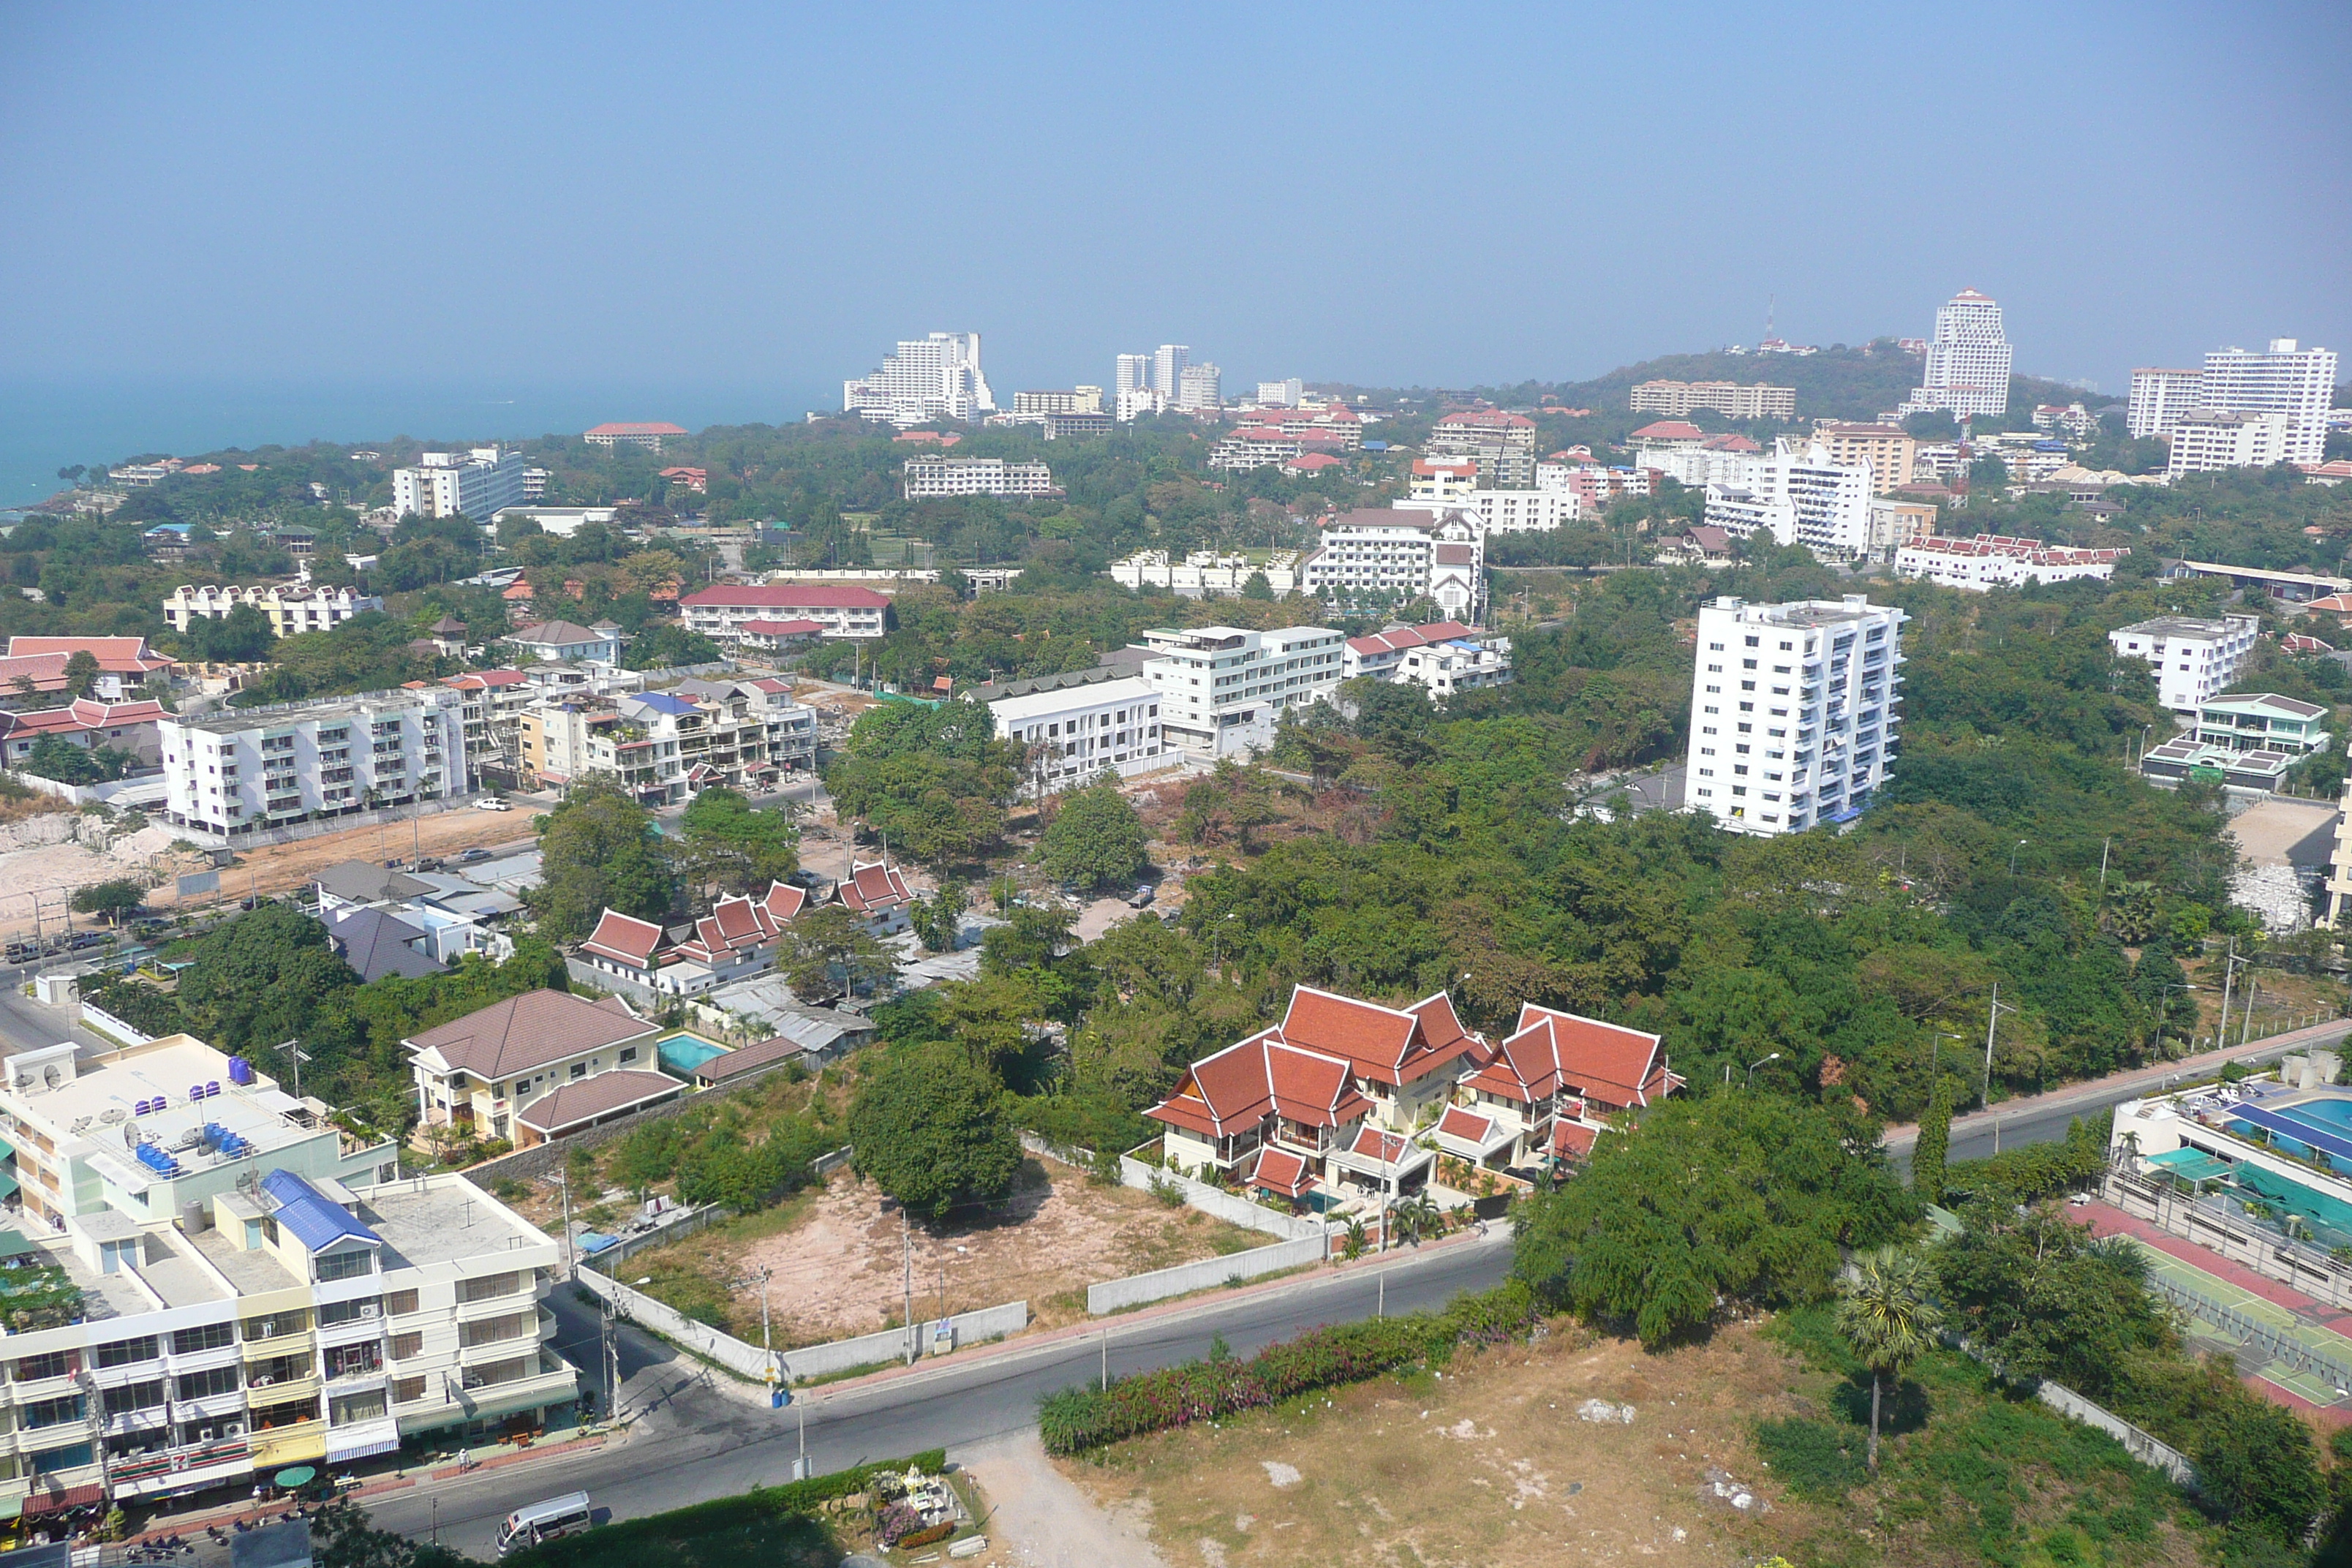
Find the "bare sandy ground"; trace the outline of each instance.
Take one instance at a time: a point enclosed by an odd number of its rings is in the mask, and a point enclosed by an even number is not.
[[[991,1545],[980,1563],[1027,1568],[1166,1568],[1166,1560],[1150,1544],[1150,1504],[1135,1499],[1104,1508],[1061,1474],[1045,1458],[1034,1431],[992,1440],[961,1457],[989,1510],[982,1525]]]

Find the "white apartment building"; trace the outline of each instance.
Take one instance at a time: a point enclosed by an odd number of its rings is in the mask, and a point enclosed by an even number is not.
[[[1189,345],[1161,344],[1152,354],[1148,386],[1172,402],[1181,396],[1182,374],[1191,363]]]
[[[1462,411],[1444,416],[1436,423],[1423,447],[1425,457],[1471,458],[1478,462],[1481,486],[1507,489],[1536,487],[1535,421],[1522,416],[1489,409]]]
[[[1553,531],[1581,517],[1582,495],[1577,490],[1541,489],[1475,489],[1441,498],[1417,496],[1393,503],[1398,510],[1460,512],[1475,519],[1483,534]]]
[[[1985,534],[1965,539],[1930,535],[1906,542],[1894,551],[1894,566],[1899,576],[1926,578],[1945,586],[1984,592],[1997,586],[2017,587],[2031,583],[2052,583],[2082,579],[2110,580],[2116,561],[2130,552],[2126,549],[2082,549],[2052,546],[2039,541]]]
[[[1263,573],[1275,597],[1281,598],[1298,589],[1298,552],[1273,551],[1260,554],[1201,551],[1188,553],[1180,563],[1172,561],[1169,551],[1144,550],[1112,563],[1108,574],[1115,582],[1131,589],[1155,587],[1189,598],[1240,596],[1252,576]]]
[[[1913,482],[1917,440],[1898,426],[1824,421],[1817,422],[1812,438],[1822,446],[1832,462],[1842,466],[1867,466],[1871,471],[1873,494],[1885,495]]]
[[[198,718],[166,717],[159,722],[166,782],[165,816],[176,826],[228,839],[310,819],[464,794],[469,787],[461,692],[437,686],[252,709]]]
[[[1923,384],[1902,406],[1902,413],[1947,410],[1964,419],[1975,415],[2000,416],[2008,408],[2012,350],[2005,338],[2001,309],[1992,299],[1971,288],[1965,289],[1937,310],[1934,333],[1927,346]]]
[[[2244,351],[2233,347],[2208,353],[2200,381],[2200,405],[2202,408],[2283,416],[2283,456],[2272,460],[2315,464],[2323,461],[2328,416],[2333,401],[2339,356],[2332,350],[2301,347],[2294,338],[2272,339],[2264,352]]]
[[[1420,685],[1440,701],[1460,691],[1508,684],[1512,677],[1511,646],[1507,637],[1482,635],[1456,622],[1443,622],[1415,626],[1391,626],[1377,634],[1348,639],[1342,653],[1342,679],[1370,679]]]
[[[1408,479],[1408,499],[1417,502],[1452,503],[1475,492],[1478,469],[1475,458],[1415,458],[1410,466]]]
[[[943,420],[973,421],[996,408],[982,367],[980,333],[934,331],[923,340],[899,341],[893,354],[866,378],[845,381],[843,409],[868,420],[904,427]]]
[[[1100,386],[1080,385],[1067,391],[1053,390],[1016,392],[1013,412],[1017,416],[1055,414],[1100,413],[1104,411],[1103,390]]]
[[[779,680],[740,681],[696,679],[665,690],[593,697],[549,695],[522,710],[518,724],[521,771],[543,783],[562,786],[591,773],[612,774],[643,804],[659,806],[682,803],[705,789],[722,786],[752,793],[772,786],[787,773],[814,767],[817,742],[814,710],[792,700],[789,683]]]
[[[1320,546],[1301,563],[1302,592],[1359,613],[1429,600],[1444,617],[1475,624],[1485,619],[1486,593],[1483,531],[1479,524],[1458,510],[1433,511],[1396,508],[1358,510],[1339,515],[1322,528]]]
[[[1055,493],[1051,468],[1043,462],[1011,462],[996,458],[936,456],[908,458],[904,470],[904,495],[908,500],[976,495],[1040,496]]]
[[[1171,396],[1148,385],[1119,391],[1116,397],[1115,421],[1121,423],[1130,422],[1143,415],[1165,413],[1174,404]]]
[[[542,693],[525,673],[516,668],[466,673],[444,678],[442,684],[459,693],[461,723],[470,771],[494,765],[512,772],[520,763],[520,717]]]
[[[1902,610],[1872,605],[1863,595],[1841,599],[1758,605],[1727,595],[1699,608],[1685,805],[1733,831],[1765,837],[1803,830],[1823,821],[1845,821],[1864,807],[1887,778],[1899,721]]]
[[[2108,635],[2117,658],[2137,659],[2153,666],[2161,704],[2183,718],[2193,718],[2200,706],[2235,682],[2252,653],[2259,627],[2257,617],[2231,616],[2217,619],[2165,615],[2117,629]]]
[[[1938,510],[1933,502],[1906,500],[1884,496],[1873,496],[1870,505],[1870,553],[1874,559],[1892,560],[1896,550],[1915,540],[1934,534],[1938,524]]]
[[[1706,437],[1697,443],[1651,447],[1641,457],[1642,467],[1672,478],[1687,488],[1701,489],[1710,485],[1737,489],[1754,489],[1759,465],[1765,459],[1762,448],[1751,438],[1733,433]],[[1570,489],[1572,478],[1586,469],[1572,464],[1547,462],[1538,465],[1537,488]]]
[[[1139,353],[1119,353],[1116,357],[1113,396],[1148,388],[1150,384],[1151,356]]]
[[[1161,736],[1159,718],[1163,698],[1152,683],[1139,676],[1119,676],[1106,667],[1067,674],[983,686],[967,694],[989,708],[997,737],[1027,748],[1030,760],[1024,783],[1034,798],[1081,787],[1107,771],[1127,777],[1169,765],[1178,753]]]
[[[2284,460],[2292,440],[2290,417],[2283,412],[2229,411],[2209,408],[2189,410],[2176,417],[2168,437],[2168,479],[2186,473],[2270,466]]]
[[[2168,436],[2181,415],[2201,405],[2201,371],[2195,369],[2141,367],[2133,369],[2126,408],[2126,431],[2135,438]]]
[[[1833,461],[1822,443],[1780,437],[1772,457],[1755,464],[1751,487],[1708,486],[1705,521],[1742,541],[1766,531],[1783,545],[1802,544],[1820,556],[1848,560],[1868,554],[1871,547],[1871,470],[1867,464],[1846,465]]]
[[[26,1238],[8,1237],[18,1265],[46,1268],[80,1297],[71,1319],[8,1333],[0,1397],[0,1505],[28,1519],[87,1502],[157,1499],[247,1482],[298,1464],[341,1466],[422,1437],[454,1446],[571,1422],[576,1374],[547,1347],[555,1321],[541,1304],[561,1263],[560,1245],[457,1174],[400,1178],[393,1145],[362,1146],[337,1131],[321,1101],[296,1099],[248,1064],[182,1034],[128,1048],[97,1068],[78,1068],[71,1044],[10,1056],[0,1102],[13,1121],[13,1173],[27,1200]]]
[[[1301,379],[1296,377],[1277,382],[1260,382],[1256,384],[1255,402],[1262,407],[1296,407],[1304,398],[1304,386]]]
[[[1180,410],[1190,412],[1212,412],[1223,408],[1220,367],[1212,363],[1202,362],[1186,365],[1179,376],[1177,405]]]
[[[274,635],[280,637],[329,629],[364,612],[383,610],[383,599],[342,588],[315,587],[291,584],[256,586],[181,585],[162,603],[163,616],[175,632],[185,634],[195,618],[224,619],[239,605],[251,605],[268,619]]]
[[[1714,410],[1736,420],[1788,419],[1795,418],[1795,389],[1761,384],[1743,384],[1727,382],[1687,382],[1657,380],[1637,384],[1631,392],[1630,407],[1633,412],[1651,412],[1679,418],[1701,409]]]
[[[1160,721],[1163,742],[1197,756],[1212,758],[1247,753],[1271,744],[1282,712],[1308,706],[1329,693],[1341,679],[1344,637],[1338,631],[1320,627],[1291,627],[1261,632],[1226,626],[1147,630],[1143,643],[1156,655],[1140,665],[1140,675],[1163,698]]]
[[[500,509],[525,503],[528,463],[520,452],[493,445],[463,452],[423,452],[418,466],[395,469],[392,476],[394,514],[441,518],[461,515],[478,521],[492,518]]]
[[[685,628],[731,644],[741,641],[747,623],[804,620],[816,623],[827,639],[874,638],[886,634],[890,599],[876,590],[845,584],[722,584],[698,591],[679,601]]]

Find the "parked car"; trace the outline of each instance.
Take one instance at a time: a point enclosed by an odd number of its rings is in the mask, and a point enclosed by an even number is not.
[[[496,812],[507,812],[512,809],[510,803],[501,798],[485,798],[476,803],[478,809]]]
[[[12,964],[30,962],[40,956],[38,946],[31,942],[18,942],[9,943],[5,950],[5,962]]]
[[[475,847],[465,850],[459,858],[461,863],[474,863],[492,858],[492,852],[486,848]]]
[[[110,940],[106,934],[93,931],[85,931],[75,935],[68,944],[68,951],[79,951],[93,946],[101,945]]]
[[[406,867],[412,872],[425,873],[438,872],[444,868],[444,861],[438,857],[422,857]]]
[[[1128,900],[1129,907],[1139,910],[1150,906],[1156,896],[1156,890],[1149,883],[1138,886]]]

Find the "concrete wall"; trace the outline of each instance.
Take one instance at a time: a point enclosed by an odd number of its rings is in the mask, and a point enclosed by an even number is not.
[[[2193,1491],[2200,1486],[2195,1468],[2188,1457],[2070,1389],[2044,1380],[2035,1391],[2041,1401],[2073,1419],[2105,1431],[2119,1440],[2137,1460],[2165,1472],[2177,1483]]]
[[[1321,1262],[1327,1255],[1327,1239],[1320,1233],[1312,1237],[1284,1241],[1244,1252],[1202,1260],[1088,1287],[1087,1300],[1088,1313],[1098,1315],[1273,1272]]]
[[[155,1037],[136,1029],[126,1022],[84,999],[79,1003],[79,1016],[84,1024],[105,1035],[131,1046],[140,1046],[149,1043]]]
[[[1293,1240],[1325,1237],[1328,1226],[1316,1218],[1290,1215],[1199,1182],[1175,1172],[1160,1170],[1123,1154],[1119,1162],[1121,1184],[1139,1190],[1150,1190],[1156,1177],[1162,1186],[1174,1186],[1187,1205],[1241,1226]],[[1057,1146],[1033,1131],[1023,1131],[1019,1135],[1024,1152],[1083,1167],[1091,1166],[1097,1157],[1094,1152],[1075,1146]]]
[[[652,1329],[755,1384],[766,1381],[768,1359],[763,1350],[688,1318],[656,1300],[590,1268],[580,1272],[579,1282],[613,1305],[617,1315]],[[905,1361],[909,1339],[904,1328],[853,1339],[777,1352],[785,1382],[798,1383],[880,1363]],[[917,1342],[926,1353],[933,1348],[940,1321],[944,1321],[951,1337],[947,1347],[979,1343],[1021,1331],[1029,1322],[1025,1300],[954,1315],[945,1320],[918,1322]]]

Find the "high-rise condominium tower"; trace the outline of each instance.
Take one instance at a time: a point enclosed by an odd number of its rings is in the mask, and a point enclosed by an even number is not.
[[[943,419],[971,420],[996,409],[981,365],[981,342],[979,333],[931,332],[925,340],[899,342],[896,353],[866,378],[845,381],[844,409],[871,420],[906,426]]]
[[[1964,419],[1974,415],[1998,416],[2007,411],[2012,352],[2004,335],[2002,311],[1996,301],[1974,289],[1965,289],[1938,310],[1933,336],[1927,346],[1923,384],[1903,406],[1905,413],[1945,409]]]

